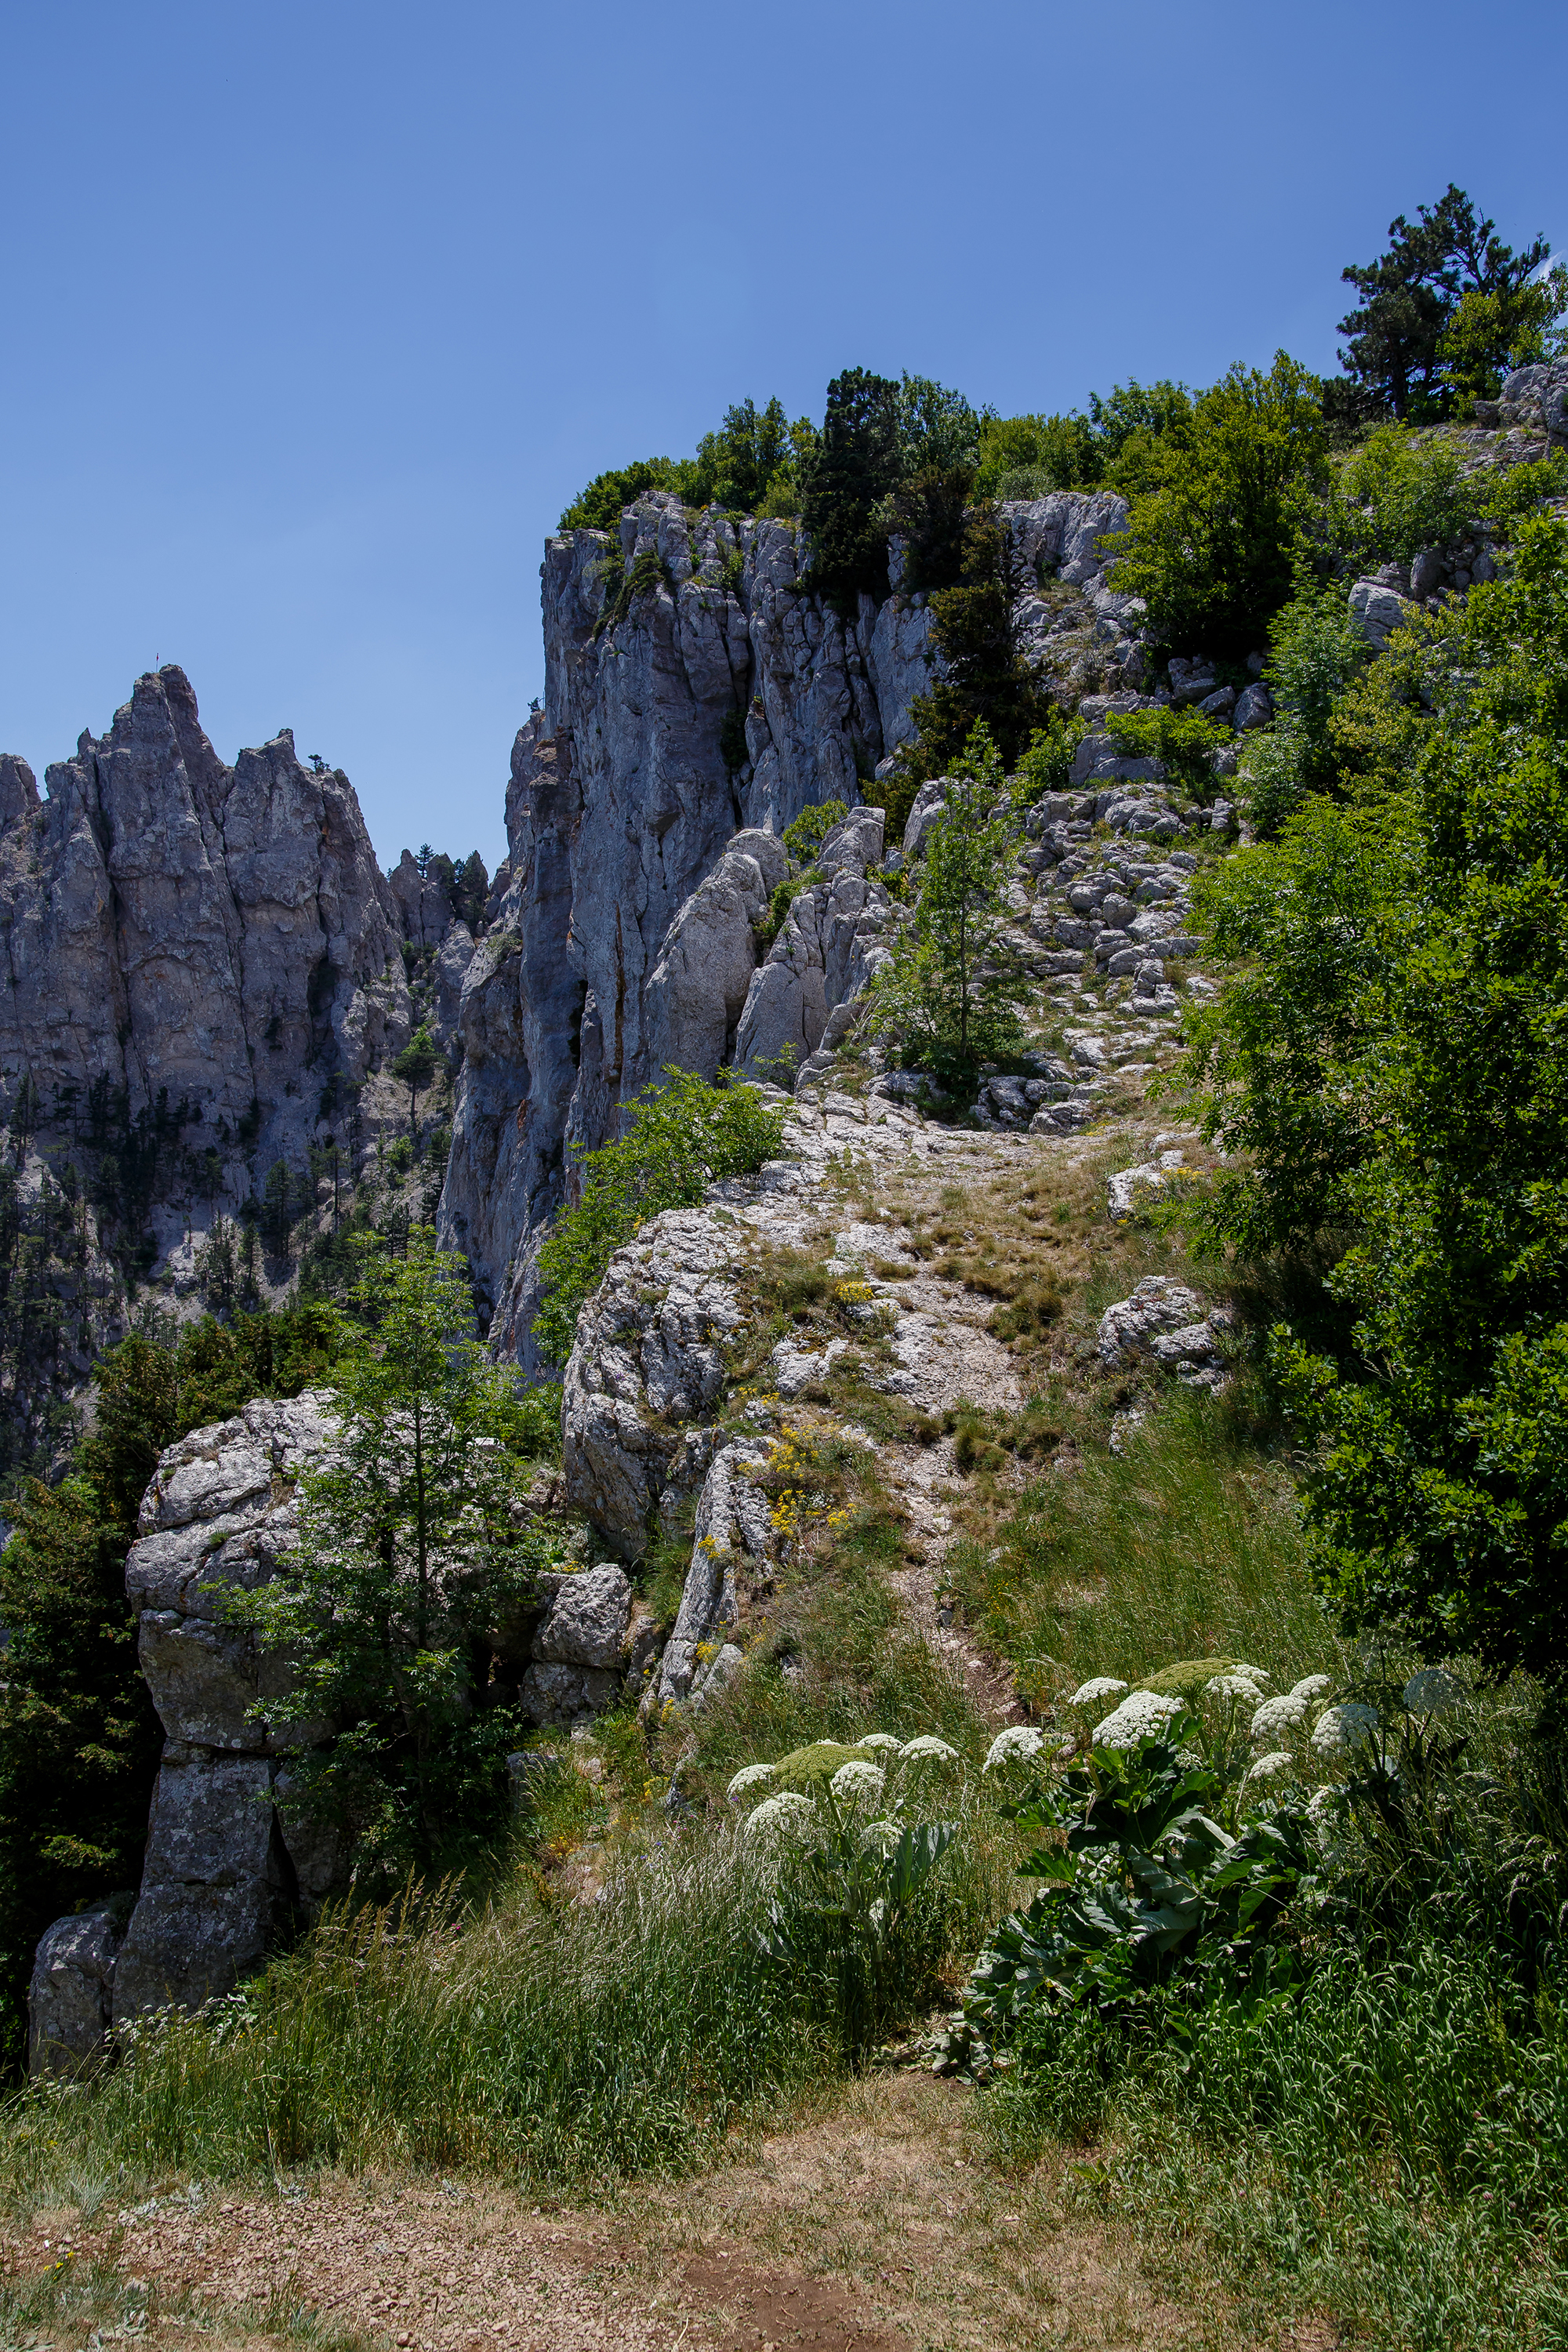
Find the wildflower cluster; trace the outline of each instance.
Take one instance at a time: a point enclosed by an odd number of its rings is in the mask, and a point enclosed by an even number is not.
[[[761,1794],[744,1819],[747,1843],[775,1857],[779,1881],[764,1946],[771,1958],[795,1970],[828,1961],[838,1979],[847,2053],[861,2063],[899,1980],[893,1948],[915,1898],[935,1870],[955,1832],[955,1823],[928,1819],[928,1799],[960,1771],[963,1759],[948,1743],[929,1734],[902,1743],[894,1735],[872,1730],[857,1741],[858,1754],[826,1742],[774,1764],[753,1763],[734,1774],[727,1792],[736,1804]],[[784,1774],[803,1780],[804,1788],[771,1788]]]

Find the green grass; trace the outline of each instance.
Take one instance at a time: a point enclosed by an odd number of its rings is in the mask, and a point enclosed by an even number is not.
[[[769,1895],[767,1874],[728,1832],[671,1839],[622,1863],[595,1903],[572,1900],[526,1871],[482,1917],[463,1925],[453,1904],[432,1903],[421,1916],[373,1911],[336,1917],[205,2021],[176,2017],[145,2030],[120,2064],[94,2085],[26,2092],[11,2104],[0,2144],[0,2196],[30,2203],[58,2193],[66,2176],[103,2175],[127,2186],[177,2176],[270,2178],[283,2167],[478,2166],[557,2182],[698,2162],[738,2123],[820,2072],[828,2041],[816,2030],[807,1990],[760,1958],[753,1939]]]
[[[1021,1686],[1042,1705],[1093,1675],[1137,1681],[1175,1658],[1225,1654],[1242,1657],[1274,1675],[1279,1688],[1336,1662],[1339,1648],[1307,1581],[1293,1481],[1287,1468],[1253,1443],[1239,1414],[1199,1394],[1176,1390],[1155,1407],[1119,1455],[1086,1437],[1077,1468],[1047,1471],[1028,1487],[1001,1528],[999,1543],[955,1546],[949,1579],[982,1636],[1016,1664]]]
[[[993,2155],[1008,2170],[1028,2168],[1067,2140],[1078,2152],[1063,2175],[1066,2205],[1130,2227],[1153,2260],[1175,2263],[1192,2289],[1218,2288],[1241,2341],[1271,2341],[1286,2319],[1330,2311],[1345,2341],[1402,2352],[1559,2347],[1568,2340],[1568,2038],[1555,2001],[1527,1997],[1489,1950],[1418,1926],[1374,1967],[1350,1947],[1322,1959],[1299,2001],[1250,2021],[1235,2006],[1215,2003],[1152,2050],[1079,2012],[1039,2019],[1012,2073],[981,2098],[981,2118]]]
[[[176,2179],[275,2179],[283,2171],[406,2165],[428,2170],[479,2169],[580,2195],[638,2171],[693,2169],[843,2065],[846,2039],[836,1969],[777,1966],[761,1946],[778,1872],[723,1807],[720,1818],[661,1825],[643,1844],[609,1848],[607,1876],[591,1902],[527,1863],[483,1914],[464,1917],[455,1898],[336,1916],[205,2016],[147,2020],[121,2047],[116,2065],[86,2083],[40,2084],[15,2095],[0,2117],[0,2203],[13,2210],[130,2197]],[[935,1971],[961,1969],[1004,1891],[993,1822],[972,1787],[962,1836],[924,1899],[888,2024],[942,1996]]]

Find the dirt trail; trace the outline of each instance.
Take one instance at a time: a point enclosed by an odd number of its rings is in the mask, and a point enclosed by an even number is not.
[[[74,2239],[80,2252],[110,2259],[149,2296],[147,2339],[170,2347],[197,2336],[259,2347],[304,2306],[321,2332],[393,2352],[1008,2352],[1048,2343],[1096,2352],[1184,2352],[1213,2335],[1146,2281],[1129,2252],[1092,2219],[1062,2221],[1058,2175],[1006,2182],[990,2170],[973,2144],[971,2095],[916,2072],[893,2070],[824,2095],[818,2113],[706,2177],[638,2183],[599,2209],[544,2208],[497,2183],[409,2175],[290,2184],[280,2196],[181,2189]],[[42,2218],[14,2250],[23,2270],[47,2265],[61,2240],[58,2215]],[[200,2329],[174,2316],[183,2302]]]

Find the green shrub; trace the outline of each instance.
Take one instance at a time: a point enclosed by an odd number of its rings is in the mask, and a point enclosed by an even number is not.
[[[1329,503],[1330,530],[1335,545],[1363,569],[1392,561],[1407,565],[1422,549],[1448,545],[1462,535],[1476,512],[1477,489],[1465,477],[1458,450],[1445,436],[1416,438],[1406,427],[1391,422],[1378,426],[1342,467],[1337,493]]]
[[[1084,486],[1098,480],[1101,457],[1087,419],[1080,416],[1026,415],[1008,419],[988,415],[982,419],[979,437],[980,461],[974,487],[977,496],[994,499]],[[1042,487],[1026,491],[1011,487],[1021,476]]]
[[[902,587],[907,592],[948,588],[958,583],[963,570],[966,517],[973,476],[969,468],[931,467],[902,481],[886,502],[886,518],[890,530],[905,537],[907,549]]]
[[[835,798],[808,806],[785,827],[782,836],[783,844],[791,860],[798,866],[810,866],[827,835],[849,814],[846,803]]]
[[[1557,451],[1547,458],[1511,467],[1493,476],[1478,500],[1479,511],[1511,537],[1526,520],[1541,514],[1546,502],[1568,496],[1568,452]]]
[[[257,1590],[213,1587],[222,1614],[289,1666],[288,1690],[264,1703],[268,1731],[330,1721],[332,1738],[304,1748],[293,1767],[291,1810],[347,1832],[356,1885],[365,1893],[398,1885],[410,1871],[453,1868],[471,1860],[504,1821],[508,1787],[504,1758],[526,1727],[514,1708],[484,1703],[494,1630],[534,1600],[539,1570],[559,1563],[561,1533],[523,1513],[538,1413],[517,1405],[512,1374],[490,1364],[475,1337],[464,1261],[436,1250],[432,1229],[414,1226],[395,1257],[372,1235],[357,1239],[358,1274],[351,1296],[357,1319],[340,1317],[329,1391],[338,1431],[331,1458],[300,1474],[300,1541]]]
[[[1299,546],[1323,483],[1326,444],[1317,379],[1281,352],[1267,374],[1237,365],[1193,404],[1190,423],[1155,434],[1143,429],[1131,433],[1118,460],[1119,484],[1131,497],[1131,531],[1117,542],[1117,587],[1145,599],[1156,640],[1178,653],[1201,649],[1223,657],[1241,657],[1261,642],[1272,615],[1289,596]]]
[[[849,613],[861,591],[879,599],[888,592],[886,528],[879,519],[881,503],[900,478],[899,386],[861,368],[844,372],[829,384],[822,435],[800,463],[801,518],[811,546],[810,572],[804,584]]]
[[[1348,1627],[1398,1624],[1428,1654],[1473,1652],[1499,1675],[1518,1664],[1554,1680],[1567,1654],[1568,1290],[1564,1289],[1568,1087],[1556,1042],[1568,1002],[1568,913],[1563,780],[1568,766],[1568,523],[1544,517],[1522,527],[1512,576],[1475,592],[1434,643],[1432,722],[1419,741],[1407,795],[1352,823],[1317,802],[1286,827],[1279,848],[1236,860],[1211,899],[1215,943],[1245,959],[1224,990],[1212,1027],[1198,1019],[1189,1075],[1208,1088],[1205,1130],[1257,1156],[1216,1191],[1212,1215],[1236,1247],[1339,1235],[1327,1289],[1355,1330],[1347,1356],[1330,1360],[1281,1331],[1274,1357],[1301,1430],[1320,1449],[1308,1500],[1317,1575]]]
[[[1336,788],[1345,756],[1331,727],[1334,715],[1351,684],[1371,658],[1371,647],[1351,614],[1343,582],[1336,579],[1320,586],[1303,583],[1277,616],[1270,628],[1268,662],[1264,674],[1276,706],[1276,725],[1248,743],[1246,762],[1249,813],[1257,831],[1271,835],[1309,794]]]
[[[1173,782],[1193,800],[1212,799],[1214,790],[1213,752],[1234,739],[1228,726],[1206,719],[1195,708],[1164,708],[1145,711],[1108,714],[1105,724],[1113,740],[1128,756],[1158,759],[1165,764]]]
[[[711,1182],[753,1172],[779,1150],[784,1113],[769,1107],[755,1087],[730,1082],[710,1085],[695,1074],[670,1067],[629,1106],[630,1132],[581,1160],[581,1199],[559,1212],[539,1252],[538,1269],[544,1302],[533,1328],[544,1360],[563,1367],[570,1353],[579,1309],[602,1277],[611,1257],[647,1218],[668,1208],[697,1203]]]
[[[1298,1883],[1315,1868],[1316,1844],[1303,1801],[1271,1802],[1244,1820],[1237,1817],[1238,1771],[1194,1752],[1203,1726],[1178,1711],[1163,1732],[1147,1734],[1128,1749],[1097,1746],[1078,1764],[1058,1773],[1032,1773],[1023,1796],[1004,1808],[1026,1836],[1051,1838],[1025,1856],[1017,1874],[1047,1885],[994,1931],[977,1961],[944,2046],[946,2066],[989,2073],[996,2043],[1005,2042],[1034,2003],[1083,2005],[1108,2021],[1142,2026],[1141,2010],[1163,2022],[1164,1997],[1176,1988],[1194,2001],[1246,1993],[1277,1999],[1303,1982],[1300,1963],[1281,1934]]]
[[[659,457],[597,475],[561,514],[559,530],[591,529],[617,534],[623,510],[651,490],[681,490],[680,469],[673,460]]]
[[[965,519],[962,572],[956,584],[931,593],[931,640],[939,656],[938,672],[929,690],[910,705],[919,735],[900,751],[898,773],[911,781],[948,772],[961,759],[976,726],[984,726],[1008,768],[1016,764],[1036,730],[1048,725],[1052,706],[1017,646],[1014,619],[1016,583],[1009,536],[994,507],[986,504],[970,509]]]
[[[979,456],[981,420],[964,395],[931,379],[903,373],[896,396],[899,471],[907,479],[929,471],[961,471],[972,479]]]
[[[890,959],[876,982],[875,1001],[878,1023],[899,1041],[906,1061],[956,1087],[970,1084],[981,1063],[1016,1051],[1021,1035],[1017,1007],[1031,992],[1031,982],[1007,953],[1000,891],[1014,822],[1007,804],[1001,757],[984,726],[977,726],[951,775],[943,811],[925,845],[920,894],[913,918],[895,934]]]
[[[138,1333],[105,1353],[94,1368],[94,1427],[76,1448],[70,1474],[55,1488],[31,1482],[14,1508],[15,1531],[0,1559],[0,1617],[8,1633],[0,1715],[0,2058],[15,2061],[26,2032],[23,1999],[34,1943],[51,1919],[86,1898],[136,1884],[163,1734],[136,1661],[135,1621],[123,1590],[125,1560],[159,1452],[191,1429],[234,1415],[257,1394],[292,1396],[328,1371],[336,1346],[335,1324],[317,1307],[237,1317],[227,1328],[205,1318],[169,1348]]]
[[[1015,783],[1015,799],[1020,807],[1027,807],[1046,794],[1068,790],[1076,751],[1086,731],[1085,723],[1076,716],[1069,717],[1053,707],[1047,713],[1044,724],[1034,730],[1019,761],[1019,772]]]

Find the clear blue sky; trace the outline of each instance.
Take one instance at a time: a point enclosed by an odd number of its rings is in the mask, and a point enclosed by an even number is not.
[[[106,724],[142,668],[179,660],[224,757],[286,725],[355,781],[383,863],[420,841],[497,859],[510,741],[541,681],[537,572],[542,537],[587,476],[640,455],[683,454],[745,394],[819,415],[826,379],[846,364],[930,373],[1004,411],[1067,407],[1131,374],[1209,381],[1235,358],[1266,362],[1277,346],[1331,367],[1343,264],[1378,253],[1388,220],[1458,181],[1516,244],[1540,231],[1568,246],[1568,10],[1554,5],[1243,6],[858,5],[589,6],[216,0],[7,0],[0,22],[5,357],[0,377],[0,745],[42,766]]]

